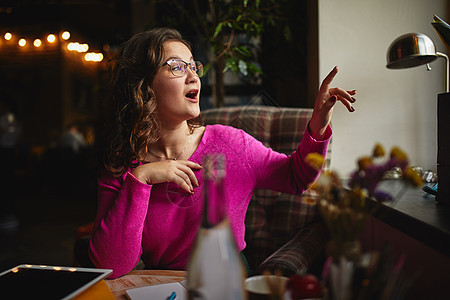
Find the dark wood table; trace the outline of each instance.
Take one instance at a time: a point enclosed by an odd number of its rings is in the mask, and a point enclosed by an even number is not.
[[[398,180],[387,180],[380,183],[380,188],[388,192],[398,199],[393,202],[387,202],[375,210],[373,216],[388,225],[394,228],[449,257],[450,257],[450,206],[437,202],[434,196],[425,192],[420,188],[408,187],[404,190],[404,183]],[[368,204],[374,207],[374,202]]]
[[[372,209],[376,207],[372,214],[367,227],[361,238],[364,250],[379,250],[386,245],[390,245],[390,257],[396,261],[402,254],[405,258],[403,270],[405,276],[410,278],[417,277],[409,292],[411,299],[448,299],[448,288],[450,284],[448,273],[450,269],[450,206],[437,202],[434,196],[425,192],[420,188],[408,187],[403,191],[403,182],[396,180],[388,180],[381,183],[380,188],[390,193],[397,198],[394,202],[377,206],[376,201],[370,199],[366,202]]]

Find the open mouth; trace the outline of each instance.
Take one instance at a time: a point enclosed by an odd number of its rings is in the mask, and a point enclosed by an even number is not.
[[[185,94],[186,98],[192,99],[196,99],[198,94],[198,90],[193,90],[189,91],[186,95]]]

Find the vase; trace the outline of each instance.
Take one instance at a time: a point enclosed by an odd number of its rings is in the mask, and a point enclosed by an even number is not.
[[[345,256],[341,256],[337,261],[332,261],[329,267],[329,283],[330,293],[331,299],[336,300],[347,300],[352,299],[352,288],[353,278],[355,271],[355,262],[346,258]]]
[[[344,242],[340,241],[331,241],[328,245],[327,250],[329,257],[324,269],[324,278],[326,282],[328,298],[335,300],[346,300],[353,299],[353,281],[357,267],[358,267],[361,255],[361,250],[360,243],[357,241]]]
[[[335,240],[331,240],[327,245],[327,252],[328,256],[332,257],[336,261],[338,261],[340,257],[344,257],[349,260],[356,262],[360,260],[361,254],[361,246],[360,242],[356,240],[348,241]]]

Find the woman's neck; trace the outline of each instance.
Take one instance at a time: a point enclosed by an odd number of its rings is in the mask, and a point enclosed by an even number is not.
[[[191,134],[190,129],[186,121],[176,126],[161,126],[161,135],[159,141],[150,145],[149,146],[150,150],[150,154],[157,158],[168,159],[177,159],[180,155],[187,147],[191,138]]]

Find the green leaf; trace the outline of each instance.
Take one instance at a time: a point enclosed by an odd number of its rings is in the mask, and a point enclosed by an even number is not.
[[[238,66],[239,68],[239,72],[245,76],[249,75],[248,74],[248,70],[247,65],[243,60],[239,60]]]
[[[223,24],[224,23],[220,23],[216,26],[214,34],[214,37],[215,39],[220,32],[222,28]]]
[[[284,26],[284,28],[283,32],[284,36],[287,41],[291,41],[292,39],[292,34],[289,26]]]
[[[252,52],[249,50],[244,46],[239,46],[241,47],[237,47],[233,48],[233,50],[242,55],[245,56],[249,57],[252,56]]]
[[[202,76],[206,76],[207,75],[209,70],[211,66],[212,65],[208,63],[205,67],[204,65],[204,75]]]
[[[237,70],[236,65],[236,61],[235,63],[234,59],[228,59],[226,62],[223,72],[225,73],[226,71],[230,69],[231,69],[235,74]]]
[[[261,71],[255,64],[251,63],[249,63],[248,66],[249,71],[251,74],[255,74],[257,73],[263,75],[262,69]]]
[[[244,30],[242,28],[239,24],[235,23],[234,26],[234,28],[240,31]]]

